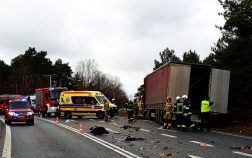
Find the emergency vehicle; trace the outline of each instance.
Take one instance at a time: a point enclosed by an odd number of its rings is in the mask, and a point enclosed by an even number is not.
[[[24,99],[23,101],[23,99],[21,100],[10,101],[9,104],[8,108],[6,109],[5,118],[5,123],[9,125],[11,125],[12,122],[26,122],[26,124],[34,125],[34,113],[30,108],[30,106],[28,102]]]
[[[0,114],[2,113],[6,113],[5,112],[9,104],[9,100],[12,99],[7,95],[0,95]]]
[[[59,114],[59,110],[58,106],[60,95],[61,92],[66,91],[67,91],[67,88],[65,87],[51,87],[47,88],[43,88],[35,89],[36,97],[36,109],[39,115],[41,114],[43,116],[55,116]]]
[[[113,114],[117,112],[117,106],[113,104],[107,99],[105,95],[98,91],[67,91],[61,93],[60,98],[59,104],[60,114],[61,116],[65,116],[66,118],[70,118],[73,116],[95,116],[99,118],[104,118],[104,100],[107,100],[109,104],[110,110],[109,114]]]

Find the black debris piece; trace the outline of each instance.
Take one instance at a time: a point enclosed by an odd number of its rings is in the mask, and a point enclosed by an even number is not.
[[[90,133],[94,134],[95,135],[99,135],[106,134],[110,133],[103,127],[99,127],[95,126],[96,127],[91,127],[90,129]]]
[[[145,139],[143,138],[137,138],[130,135],[128,135],[125,139],[125,141],[140,141]]]

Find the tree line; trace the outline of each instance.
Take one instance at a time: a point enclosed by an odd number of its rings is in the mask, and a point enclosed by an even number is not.
[[[35,89],[40,88],[49,87],[50,83],[49,75],[53,81],[51,82],[52,86],[59,86],[66,87],[70,90],[95,90],[100,91],[104,94],[111,100],[115,97],[116,102],[119,106],[124,104],[127,100],[127,96],[122,88],[122,84],[118,78],[104,73],[98,69],[98,65],[95,61],[91,59],[79,62],[76,67],[76,72],[73,72],[72,68],[69,65],[69,63],[64,63],[61,59],[57,59],[54,63],[47,57],[47,51],[38,51],[34,48],[29,47],[24,53],[19,55],[11,60],[11,64],[7,65],[3,60],[0,60],[0,94],[13,94],[30,95],[35,93]]]

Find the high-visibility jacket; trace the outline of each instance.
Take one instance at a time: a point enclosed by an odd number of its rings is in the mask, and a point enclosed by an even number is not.
[[[184,108],[183,103],[179,102],[176,102],[174,105],[174,113],[177,114],[183,114],[183,112]]]
[[[206,100],[203,100],[201,103],[201,112],[210,112],[211,110],[210,105],[210,101]]]

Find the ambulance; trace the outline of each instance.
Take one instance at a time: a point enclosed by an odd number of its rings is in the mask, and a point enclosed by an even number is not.
[[[104,118],[104,100],[107,100],[109,104],[110,109],[109,112],[110,115],[115,115],[116,112],[117,114],[117,106],[113,104],[107,99],[105,95],[98,91],[66,91],[61,93],[59,102],[59,106],[60,116],[65,116],[66,118],[70,118],[73,116],[79,116],[77,117],[86,116],[95,116],[101,119]]]

